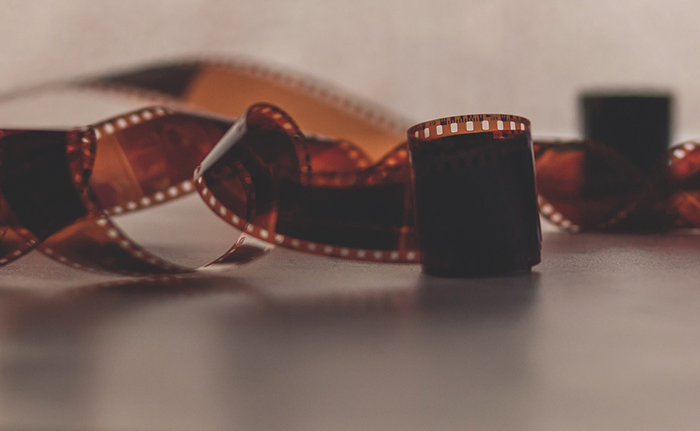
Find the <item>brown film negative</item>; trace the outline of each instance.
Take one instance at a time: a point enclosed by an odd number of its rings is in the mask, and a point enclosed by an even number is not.
[[[7,263],[34,248],[61,263],[89,271],[98,270],[130,274],[143,274],[187,271],[160,259],[132,242],[109,218],[109,214],[119,214],[159,204],[195,190],[190,178],[198,160],[209,151],[231,124],[202,116],[177,113],[163,108],[141,110],[85,128],[66,131],[4,131],[0,137],[2,205],[2,217],[6,231],[0,263]]]
[[[19,221],[6,229],[26,234],[25,247],[36,246],[42,253],[66,265],[90,271],[106,271],[134,275],[180,273],[194,270],[164,260],[135,243],[110,220],[110,216],[148,208],[171,200],[197,189],[204,201],[221,218],[246,234],[268,243],[314,254],[372,262],[416,263],[420,261],[414,217],[414,209],[407,150],[403,143],[375,163],[357,147],[347,142],[304,136],[294,121],[285,112],[271,105],[259,104],[252,107],[234,124],[231,120],[162,108],[148,108],[87,127],[66,132],[24,132],[27,138],[47,134],[55,141],[65,142],[58,154],[80,154],[75,160],[31,153],[37,160],[28,164],[35,169],[45,169],[49,163],[61,181],[38,182],[37,190],[23,189],[20,193],[36,196],[35,207],[25,210],[4,193],[5,220],[15,218]],[[246,262],[264,254],[268,247],[250,246],[243,241],[207,266],[220,266]],[[502,130],[504,123],[521,131],[530,124],[507,117],[493,116],[480,121],[475,133],[488,126],[495,131]],[[62,203],[66,215],[57,220],[52,212],[39,209],[49,193]],[[459,128],[461,133],[472,133],[470,117],[464,117],[445,127]],[[482,152],[477,157],[491,157],[488,152]],[[433,125],[423,125],[424,134]],[[0,140],[3,149],[10,144]],[[18,140],[19,148],[28,144]],[[38,219],[26,218],[39,213]],[[59,189],[49,188],[64,183]]]
[[[80,86],[137,98],[146,101],[164,101],[173,106],[195,107],[239,117],[249,104],[261,100],[271,100],[292,107],[313,133],[303,139],[304,158],[313,162],[313,174],[304,178],[302,198],[309,205],[295,205],[305,213],[298,219],[298,213],[282,212],[280,222],[286,235],[283,243],[279,232],[273,238],[268,231],[246,221],[249,213],[226,220],[245,232],[228,253],[213,262],[212,266],[250,261],[268,251],[270,247],[244,241],[246,237],[256,236],[273,244],[325,255],[373,261],[415,262],[419,259],[408,215],[411,207],[405,201],[409,179],[402,121],[312,81],[245,64],[194,63],[164,66],[83,82]],[[76,268],[136,274],[153,274],[193,270],[166,261],[137,246],[108,217],[142,209],[188,194],[195,189],[190,179],[195,166],[186,166],[181,160],[200,161],[231,123],[193,127],[222,128],[208,134],[198,148],[188,148],[189,156],[176,160],[166,160],[173,149],[158,143],[167,133],[150,130],[158,122],[157,117],[171,117],[170,129],[183,120],[182,115],[162,107],[121,116],[92,127],[99,151],[91,181],[88,203],[99,209],[54,233],[38,247],[44,254]],[[4,232],[7,262],[38,245],[40,241],[12,240],[17,229],[7,228]],[[255,221],[268,227],[261,212],[261,191],[257,190],[246,198],[256,196]],[[385,155],[375,164],[367,151]],[[349,139],[371,144],[360,148]],[[180,133],[190,133],[187,126],[179,126]],[[368,214],[362,212],[374,205],[379,206]],[[215,196],[204,196],[207,203]],[[263,183],[257,181],[256,186],[261,190]],[[340,136],[329,140],[323,136]],[[328,203],[320,207],[316,202]]]
[[[165,261],[134,243],[111,221],[109,216],[148,208],[198,190],[206,202],[223,220],[245,232],[229,251],[210,266],[220,266],[250,261],[277,245],[315,254],[377,262],[419,262],[420,256],[414,218],[404,120],[305,79],[244,63],[191,62],[152,67],[76,83],[81,88],[119,94],[145,101],[161,100],[176,108],[147,108],[85,128],[68,131],[4,130],[0,136],[1,226],[0,265],[6,264],[35,248],[60,262],[82,269],[137,274],[160,274],[195,270]],[[657,175],[643,175],[610,148],[587,140],[565,143],[534,142],[540,210],[550,221],[570,231],[608,229],[651,219],[660,226],[700,227],[700,206],[696,203],[700,165],[694,142],[672,148],[667,159],[660,160]],[[453,124],[468,124],[466,117],[452,123],[422,127],[435,135],[452,133]],[[509,129],[512,122],[504,117],[487,124],[492,130]],[[291,112],[297,121],[273,105],[254,104],[262,100],[273,102]],[[271,245],[261,246],[244,240],[253,236]],[[193,184],[191,177],[197,165],[204,160]],[[57,198],[70,205],[57,206]],[[220,118],[206,112],[227,115]],[[253,133],[263,139],[249,139]],[[31,196],[25,202],[17,196]],[[648,222],[636,225],[648,228]]]
[[[240,117],[248,107],[260,102],[265,102],[282,108],[293,115],[302,130],[309,136],[316,135],[346,140],[359,146],[374,160],[379,159],[405,140],[406,129],[413,123],[394,113],[389,112],[365,100],[361,100],[312,78],[247,61],[220,61],[194,60],[154,65],[96,78],[82,80],[75,83],[78,87],[152,103],[183,104],[190,108],[212,112],[234,118]]]
[[[644,198],[647,188],[645,182],[639,173],[624,159],[612,150],[605,146],[592,141],[575,141],[555,142],[536,142],[535,147],[535,161],[537,169],[538,199],[541,214],[555,225],[572,232],[583,230],[604,230],[626,218],[634,210]]]
[[[118,74],[77,82],[79,87],[149,100],[166,100],[236,117],[250,104],[264,99],[293,112],[303,131],[348,139],[372,157],[377,157],[403,141],[403,132],[409,124],[407,120],[350,97],[310,79],[246,61],[212,61],[202,60],[149,66]],[[618,153],[615,145],[585,139],[565,142],[534,141],[541,213],[549,221],[569,232],[593,230],[657,231],[675,227],[700,227],[694,220],[700,220],[700,205],[695,205],[692,189],[675,190],[679,183],[669,178],[674,171],[692,169],[691,157],[676,157],[687,152],[692,142],[670,148],[668,156],[659,154],[656,162],[645,153],[643,166],[638,166],[633,143],[625,141],[624,154]],[[639,136],[629,118],[601,118],[608,127],[613,127],[624,136]],[[644,122],[657,121],[661,126],[669,121],[667,112],[656,109],[659,119],[644,110]],[[644,142],[640,142],[640,151],[645,151]]]
[[[136,275],[190,272],[194,270],[166,261],[135,243],[110,220],[110,216],[145,209],[171,200],[199,189],[203,199],[226,221],[251,236],[273,244],[318,254],[372,261],[416,262],[419,258],[408,216],[413,207],[406,199],[409,190],[405,148],[401,146],[370,167],[368,156],[350,142],[303,136],[291,117],[271,105],[255,105],[232,127],[232,120],[156,107],[140,110],[86,128],[69,131],[5,131],[0,141],[4,159],[2,214],[5,224],[3,263],[7,263],[34,247],[59,262],[79,269]],[[207,266],[220,266],[247,262],[268,252],[269,246],[251,246],[249,242],[239,241],[225,254]],[[204,160],[195,185],[191,179],[198,163]],[[50,182],[39,171],[56,172]],[[207,165],[223,155],[225,164]],[[234,143],[234,155],[221,150]],[[13,166],[27,167],[27,171],[17,170]],[[32,206],[24,203],[29,195]],[[20,239],[12,242],[15,233]]]
[[[196,187],[205,201],[223,220],[251,236],[285,247],[314,254],[368,261],[418,262],[419,255],[415,242],[415,228],[412,223],[408,164],[397,160],[408,157],[404,148],[398,148],[388,157],[371,166],[333,172],[325,154],[334,147],[336,151],[332,159],[336,160],[344,153],[349,156],[341,165],[364,161],[346,142],[332,143],[306,138],[295,123],[286,113],[271,105],[254,105],[244,115],[203,162],[196,174]]]

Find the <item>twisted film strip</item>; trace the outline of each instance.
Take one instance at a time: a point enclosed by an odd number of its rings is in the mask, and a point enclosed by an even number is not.
[[[665,156],[660,157],[654,175],[644,175],[612,149],[588,140],[559,142],[534,140],[540,213],[554,225],[571,232],[624,229],[641,231],[700,227],[700,208],[697,181],[700,169],[697,165],[698,148],[695,142],[686,142],[671,148]],[[78,82],[79,87],[142,98],[163,97],[192,106],[236,117],[250,104],[263,100],[270,101],[294,113],[303,130],[348,139],[375,158],[406,139],[403,133],[409,122],[398,116],[320,84],[314,80],[247,61],[196,60],[147,67],[129,72]],[[323,107],[330,107],[330,113],[319,114]]]
[[[79,132],[81,137],[82,173],[57,169],[57,176],[71,175],[80,196],[68,213],[76,215],[56,225],[50,212],[39,212],[42,216],[29,223],[25,212],[17,213],[11,203],[6,206],[7,217],[18,220],[5,231],[25,233],[43,232],[24,242],[21,254],[33,247],[52,259],[77,269],[115,272],[130,275],[184,273],[195,270],[162,259],[136,243],[111,220],[111,216],[141,210],[173,200],[196,189],[204,201],[219,217],[245,234],[269,244],[320,255],[373,262],[417,263],[420,259],[416,238],[406,147],[402,144],[373,164],[360,148],[344,140],[334,141],[314,136],[306,138],[292,118],[272,105],[258,104],[247,110],[236,123],[211,116],[159,107],[144,109],[74,131],[59,133],[60,140]],[[479,127],[469,127],[472,123],[467,118],[455,117],[454,124],[464,124],[461,130],[450,128],[449,134],[472,133],[498,133],[512,122],[509,116],[480,117]],[[249,261],[264,254],[268,248],[247,246],[239,240],[229,251],[206,266],[225,266]],[[478,151],[474,154],[484,158],[499,150],[495,147]],[[419,126],[424,132],[434,127],[437,135],[440,126],[426,123]],[[66,142],[64,150],[71,154],[78,148]],[[19,254],[8,248],[6,263]],[[20,152],[25,142],[21,140],[14,144]],[[526,129],[526,123],[518,122],[517,131]],[[190,179],[199,161],[194,183]],[[55,139],[50,145],[57,147]]]
[[[69,84],[77,88],[151,101],[165,102],[170,106],[144,109],[78,130],[50,132],[7,130],[0,133],[2,240],[0,244],[0,265],[5,265],[36,248],[53,259],[79,269],[136,274],[182,273],[195,270],[166,261],[138,245],[112,222],[111,216],[147,209],[198,190],[207,205],[228,224],[270,246],[255,246],[240,240],[210,267],[248,262],[276,246],[332,257],[381,262],[418,262],[420,258],[414,226],[405,120],[305,78],[248,63],[195,61],[156,66]],[[665,226],[700,227],[700,146],[690,142],[671,149],[656,178],[645,178],[611,149],[589,142],[534,142],[540,212],[553,223],[569,231],[606,230],[652,212]],[[529,130],[529,123],[510,116],[467,116],[416,125],[408,134],[428,140],[464,133],[505,133]],[[264,159],[249,145],[230,146],[242,138],[226,134],[236,117],[250,128],[274,135],[287,160]],[[226,169],[200,170],[193,183],[192,176],[197,164],[227,145],[243,155],[246,162],[221,154],[217,161],[227,160]],[[41,199],[58,195],[69,208],[47,212]],[[277,169],[282,162],[284,176],[266,176],[254,162]],[[263,99],[289,110],[297,121],[272,105],[253,105]],[[52,179],[36,173],[46,166],[53,166]],[[39,156],[50,146],[53,159]],[[16,197],[34,193],[27,204]],[[44,182],[25,182],[34,175]],[[214,117],[206,111],[231,117]],[[44,183],[52,186],[38,193]],[[485,152],[473,160],[490,156]]]

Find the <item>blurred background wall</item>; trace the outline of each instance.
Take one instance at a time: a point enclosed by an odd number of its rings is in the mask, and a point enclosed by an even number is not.
[[[201,0],[0,0],[0,92],[49,80],[94,74],[154,61],[197,55],[244,56],[306,72],[416,120],[463,113],[502,112],[528,116],[533,122],[535,135],[571,136],[577,133],[576,97],[581,89],[617,87],[670,89],[675,95],[676,140],[700,135],[700,3],[693,0],[666,1],[640,0],[436,0],[428,3],[414,0],[293,1],[277,0],[241,1]]]

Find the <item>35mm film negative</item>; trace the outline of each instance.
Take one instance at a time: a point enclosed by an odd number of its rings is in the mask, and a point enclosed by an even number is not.
[[[220,267],[252,261],[276,246],[322,255],[372,262],[416,263],[420,262],[407,140],[427,141],[465,135],[484,136],[497,142],[530,133],[530,123],[520,117],[497,115],[453,117],[417,125],[406,132],[406,121],[309,81],[248,64],[233,63],[191,62],[150,68],[73,83],[80,88],[169,103],[169,107],[146,108],[83,128],[66,131],[5,130],[0,133],[0,208],[3,230],[0,246],[0,265],[4,265],[36,248],[47,256],[78,269],[114,272],[133,275],[180,273],[196,270],[166,261],[135,243],[111,221],[111,216],[149,208],[196,191],[218,216],[244,233],[229,251],[205,267]],[[693,142],[672,149],[655,177],[644,176],[614,151],[591,142],[534,143],[540,210],[550,221],[570,231],[607,229],[642,216],[659,222],[659,226],[696,227],[700,221],[697,203],[700,151]],[[508,146],[486,144],[446,163],[462,163],[462,167],[479,166],[508,155]],[[535,257],[531,239],[527,239],[529,257],[521,258],[524,267],[539,262],[539,241]]]
[[[11,131],[0,138],[5,163],[3,191],[6,232],[17,233],[18,241],[6,243],[2,263],[8,263],[35,247],[51,258],[78,269],[117,272],[131,275],[181,273],[195,270],[165,261],[134,242],[110,220],[110,216],[146,209],[197,190],[206,204],[221,218],[239,230],[266,243],[315,254],[374,262],[419,263],[409,167],[405,146],[399,146],[371,166],[368,156],[350,142],[305,137],[291,117],[273,105],[259,104],[248,109],[237,122],[194,112],[181,112],[159,107],[143,109],[84,128],[67,131]],[[481,134],[490,129],[499,137],[505,121],[509,128],[515,117],[483,116],[474,128],[475,117],[455,118],[449,134]],[[211,262],[207,267],[244,263],[264,254],[269,248],[239,240],[227,253]],[[494,159],[502,149],[489,147],[470,149],[471,159]],[[514,134],[530,130],[527,121],[518,118]],[[422,133],[439,132],[439,127],[428,123],[419,126]]]
[[[574,141],[534,141],[541,214],[549,221],[567,231],[662,231],[673,228],[700,228],[700,197],[698,157],[700,142],[692,141],[682,143],[667,150],[655,143],[658,151],[647,153],[645,138],[657,141],[664,135],[668,138],[668,100],[655,94],[647,97],[608,97],[605,105],[600,105],[600,94],[586,94],[582,101],[586,116],[616,124],[613,130],[599,129],[600,122],[584,124],[584,131],[593,138]],[[374,158],[405,141],[404,131],[411,122],[407,120],[319,84],[312,79],[300,77],[245,61],[209,61],[205,60],[159,65],[75,83],[84,88],[140,98],[157,97],[236,117],[250,104],[265,99],[294,113],[303,130],[349,139]],[[620,135],[625,138],[618,144],[595,141],[601,138],[619,139]],[[651,106],[640,105],[636,99],[646,100]]]

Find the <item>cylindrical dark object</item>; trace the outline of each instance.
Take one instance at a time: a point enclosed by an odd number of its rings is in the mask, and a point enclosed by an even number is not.
[[[531,139],[528,120],[520,117],[501,115],[473,115],[440,119],[413,126],[408,133],[415,197],[416,217],[423,271],[430,275],[471,277],[529,270],[540,261],[541,234],[537,209]]]
[[[672,97],[666,93],[622,93],[590,92],[581,95],[580,100],[582,133],[584,137],[604,144],[615,150],[645,173],[654,168],[669,145],[671,130],[671,113]]]

